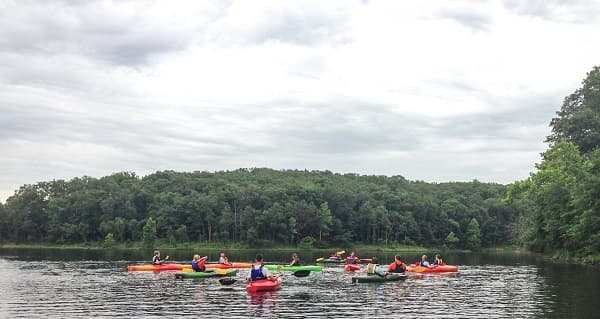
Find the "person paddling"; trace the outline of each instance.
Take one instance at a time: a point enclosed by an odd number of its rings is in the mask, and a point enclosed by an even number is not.
[[[346,259],[346,263],[349,264],[358,264],[360,262],[360,258],[355,255],[355,252],[352,251],[350,255]]]
[[[200,257],[197,253],[193,256],[193,260],[191,264],[194,271],[195,272],[202,272],[206,271],[205,262],[207,258],[207,256],[205,256],[201,258]]]
[[[420,261],[420,266],[425,267],[430,267],[430,265],[427,259],[427,255],[422,255],[421,262]]]
[[[153,265],[162,265],[163,263],[165,261],[169,259],[169,256],[166,256],[165,260],[164,258],[164,261],[160,258],[160,251],[156,250],[154,253],[154,256],[152,262]]]
[[[445,265],[445,264],[442,259],[440,255],[438,254],[435,255],[435,260],[433,261],[433,265],[436,266],[440,266]]]
[[[265,267],[264,269],[263,261],[263,257],[261,254],[257,254],[255,258],[255,261],[253,265],[250,269],[248,273],[246,278],[247,282],[249,282],[259,280],[263,280],[267,279],[271,277],[269,273]]]
[[[230,265],[231,263],[229,262],[227,257],[226,257],[224,252],[220,252],[220,256],[218,262],[219,264],[223,264]]]
[[[367,275],[377,275],[381,277],[384,277],[388,275],[388,272],[384,271],[383,269],[379,267],[377,258],[373,256],[370,263],[365,267]]]
[[[293,253],[292,256],[292,260],[290,264],[287,266],[301,266],[299,257],[297,253]]]
[[[407,270],[406,265],[397,254],[394,258],[394,261],[390,264],[388,268],[388,272],[393,273],[403,273]]]

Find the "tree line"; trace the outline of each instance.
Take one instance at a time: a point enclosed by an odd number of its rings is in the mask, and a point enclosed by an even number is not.
[[[506,186],[475,181],[463,183],[430,183],[407,180],[400,176],[366,176],[354,174],[337,174],[326,171],[280,170],[257,168],[217,172],[185,172],[161,171],[140,178],[131,172],[122,172],[100,178],[82,177],[67,181],[56,180],[23,186],[0,207],[0,240],[4,242],[25,243],[38,242],[49,243],[144,242],[150,246],[157,241],[169,244],[185,242],[212,243],[238,243],[242,245],[300,245],[322,247],[358,244],[391,245],[397,244],[439,246],[476,249],[482,246],[491,246],[511,243],[515,237],[518,215],[515,205],[505,203]]]
[[[553,133],[546,138],[550,148],[542,154],[542,162],[536,165],[537,171],[532,173],[528,179],[514,183],[509,188],[507,202],[516,205],[521,213],[519,217],[520,232],[519,243],[533,251],[553,254],[564,257],[588,258],[592,261],[600,261],[600,72],[600,67],[596,66],[590,71],[579,89],[565,98],[562,107],[550,124]]]

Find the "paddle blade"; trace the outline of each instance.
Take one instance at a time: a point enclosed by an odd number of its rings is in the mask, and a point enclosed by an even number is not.
[[[306,277],[310,275],[310,270],[298,270],[300,271],[293,272],[293,275],[297,277]]]
[[[321,258],[317,258],[316,261],[317,262],[321,262],[325,259],[322,257]]]
[[[345,252],[347,251],[343,250],[336,253],[339,255],[341,255],[347,253]]]
[[[229,277],[227,277],[225,278],[219,279],[219,283],[222,285],[230,285],[234,284],[237,280],[233,278]]]

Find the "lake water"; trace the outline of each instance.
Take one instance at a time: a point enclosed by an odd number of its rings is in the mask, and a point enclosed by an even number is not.
[[[238,283],[227,287],[221,286],[215,278],[200,280],[175,280],[173,272],[127,272],[126,265],[146,263],[151,257],[151,252],[128,251],[118,252],[105,252],[96,250],[0,249],[0,318],[83,318],[96,317],[127,318],[224,317],[228,318],[273,317],[301,318],[306,317],[400,317],[411,318],[422,316],[429,318],[597,318],[600,300],[600,271],[598,267],[549,263],[536,256],[500,253],[496,254],[448,254],[444,259],[450,264],[459,265],[459,273],[432,275],[410,275],[406,281],[375,284],[351,284],[352,273],[345,273],[340,265],[325,266],[323,273],[314,273],[301,279],[284,272],[284,283],[279,291],[254,294],[247,293],[241,281],[247,271],[238,272]],[[290,252],[262,251],[267,261],[288,261]],[[236,251],[228,254],[231,260],[250,262],[255,251]],[[163,251],[163,255],[171,255],[171,260],[184,262],[194,253],[186,251]],[[377,255],[381,261],[391,262],[394,253],[362,253],[361,257]],[[316,252],[299,252],[305,263],[323,255]],[[420,257],[416,254],[402,254],[406,261],[415,261]],[[210,259],[215,260],[218,252],[209,252]]]

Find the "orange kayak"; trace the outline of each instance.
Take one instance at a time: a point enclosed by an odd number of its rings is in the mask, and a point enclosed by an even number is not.
[[[411,272],[424,273],[429,273],[450,272],[455,272],[459,271],[457,266],[443,265],[436,265],[428,267],[425,267],[411,265],[407,267],[407,271]]]
[[[155,265],[132,265],[127,267],[128,271],[164,271],[177,270],[181,270],[185,268],[191,268],[191,265],[173,264],[175,263],[171,264]]]
[[[347,264],[347,266],[346,264],[344,268],[345,270],[346,271],[355,271],[360,270],[360,266],[356,264]]]
[[[238,269],[243,268],[250,268],[252,267],[252,263],[231,263],[229,264],[207,264],[204,266],[208,269],[230,269],[234,268]]]
[[[247,292],[271,291],[279,289],[282,283],[282,279],[279,277],[275,279],[270,279],[258,280],[250,282],[246,287]]]

